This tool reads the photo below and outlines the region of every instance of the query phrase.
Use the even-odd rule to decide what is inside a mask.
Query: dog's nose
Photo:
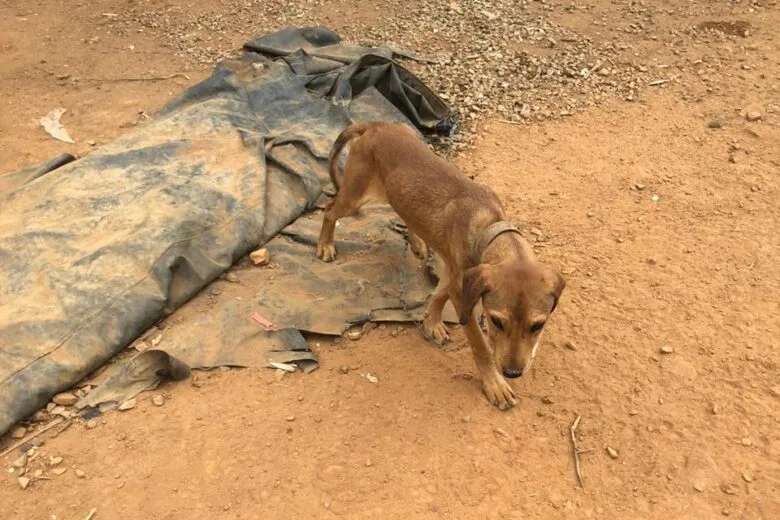
[[[502,366],[502,371],[504,376],[507,378],[512,379],[521,377],[523,374],[523,370],[521,369],[503,368]]]

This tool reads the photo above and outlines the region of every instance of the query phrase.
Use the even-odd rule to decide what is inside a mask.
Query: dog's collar
[[[506,232],[514,232],[520,234],[520,230],[514,225],[506,221],[500,221],[491,225],[483,231],[477,244],[474,253],[474,260],[476,264],[480,263],[482,255],[495,238]]]

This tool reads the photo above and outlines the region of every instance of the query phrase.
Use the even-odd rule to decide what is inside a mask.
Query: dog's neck
[[[489,225],[480,235],[478,239],[472,248],[472,263],[475,265],[481,263],[483,256],[490,245],[501,235],[505,233],[515,233],[520,235],[520,230],[515,226],[509,222],[502,220]]]

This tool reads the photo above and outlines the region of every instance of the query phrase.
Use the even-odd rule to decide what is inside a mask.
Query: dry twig
[[[62,423],[65,419],[61,417],[53,420],[40,430],[29,435],[8,448],[0,454],[0,457],[4,456],[26,443],[32,439],[37,437],[55,426]]]
[[[579,414],[570,428],[571,438],[573,449],[573,453],[576,473],[580,487],[584,490],[584,484],[581,472],[580,459],[579,454],[593,450],[589,449],[583,450],[579,449],[576,435],[576,431],[582,418]]]
[[[106,82],[133,82],[156,81],[160,81],[169,80],[178,77],[184,78],[186,80],[190,80],[188,75],[181,73],[170,74],[172,75],[163,76],[141,77],[110,78],[85,78],[80,81]]]
[[[96,512],[96,508],[92,508],[84,520],[91,520],[94,516]]]

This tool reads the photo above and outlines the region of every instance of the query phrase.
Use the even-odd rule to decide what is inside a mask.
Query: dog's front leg
[[[511,408],[516,404],[515,395],[511,387],[499,371],[486,339],[479,326],[475,313],[473,311],[465,328],[475,361],[482,378],[483,390],[488,400],[495,406],[503,410]]]

